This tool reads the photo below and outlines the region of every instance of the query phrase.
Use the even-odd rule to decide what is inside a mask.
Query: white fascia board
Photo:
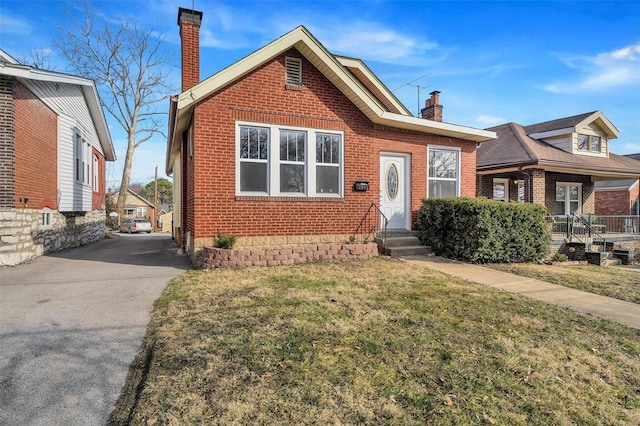
[[[14,64],[0,63],[0,74],[20,78],[40,81],[64,83],[84,86],[89,85],[93,85],[93,81],[82,77],[42,70],[24,65]]]
[[[524,169],[536,168],[548,171],[569,174],[587,175],[600,178],[615,179],[636,179],[640,178],[640,170],[638,173],[597,170],[592,170],[548,165],[540,162],[538,165],[524,167]]]
[[[571,134],[577,130],[573,127],[567,127],[569,128],[557,129],[553,130],[544,132],[534,133],[527,135],[531,138],[536,139],[542,139]]]
[[[599,111],[597,111],[585,119],[576,126],[576,128],[581,128],[585,127],[594,122],[599,121],[603,124],[600,125],[606,133],[608,137],[612,139],[618,138],[619,134],[618,129]]]
[[[82,86],[83,93],[85,98],[99,138],[99,141],[103,149],[106,161],[116,161],[116,155],[115,151],[108,127],[95,85],[91,84],[90,86]]]
[[[398,110],[403,112],[407,115],[411,115],[410,111],[397,98],[378,78],[366,65],[363,61],[359,59],[340,56],[335,56],[338,61],[345,67],[357,68],[377,87],[380,92],[384,94],[388,101],[392,103]]]
[[[447,123],[437,121],[433,121],[411,116],[406,116],[385,111],[380,116],[380,120],[373,120],[378,123],[389,126],[433,134],[478,142],[488,141],[497,138],[496,132]]]

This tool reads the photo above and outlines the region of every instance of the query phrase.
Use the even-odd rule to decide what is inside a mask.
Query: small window
[[[268,166],[269,144],[269,129],[258,127],[240,126],[240,191],[245,192],[256,192],[267,193],[268,189]]]
[[[495,178],[497,179],[493,179],[493,199],[498,201],[507,202],[509,201],[509,179],[501,179]]]
[[[525,195],[525,182],[521,180],[519,180],[517,184],[518,194],[518,202],[520,203],[524,203],[526,198]]]
[[[50,227],[51,225],[51,212],[49,211],[43,211],[42,214],[42,226],[46,227]]]
[[[98,157],[95,154],[93,157],[93,191],[95,192],[99,192],[99,161]]]
[[[320,194],[338,194],[340,190],[340,174],[341,142],[341,136],[334,134],[326,134],[318,133],[316,136],[316,192]]]
[[[125,208],[124,211],[124,215],[126,216],[130,216],[135,214],[135,209],[131,208]]]
[[[601,152],[602,140],[601,136],[578,134],[578,148],[580,151],[584,151],[597,153]]]
[[[302,86],[302,62],[300,58],[285,57],[286,78],[285,82],[287,86],[291,86],[298,87]]]
[[[459,150],[443,148],[436,148],[428,147],[428,198],[458,197],[459,184],[458,178],[459,164]]]
[[[147,217],[147,208],[145,207],[137,207],[136,212],[136,216],[139,217]]]

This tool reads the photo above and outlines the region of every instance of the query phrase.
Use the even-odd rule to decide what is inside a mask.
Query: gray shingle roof
[[[574,173],[588,174],[593,176],[604,175],[609,176],[617,174],[621,177],[640,177],[640,162],[630,157],[610,153],[608,158],[590,156],[569,153],[541,140],[530,138],[528,134],[563,128],[571,127],[587,118],[592,112],[524,127],[516,123],[508,123],[487,129],[497,133],[497,140],[481,145],[477,152],[477,171],[484,171],[522,166],[536,166],[570,170]]]

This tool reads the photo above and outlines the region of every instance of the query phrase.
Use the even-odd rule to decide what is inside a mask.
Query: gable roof
[[[7,53],[0,49],[0,75],[4,75],[16,78],[19,80],[29,81],[29,80],[76,85],[80,87],[83,93],[85,100],[93,121],[99,140],[104,152],[106,161],[115,161],[116,157],[114,148],[95,84],[92,80],[68,74],[58,72],[43,70],[33,67],[21,64]]]
[[[595,190],[618,190],[622,189],[625,190],[629,190],[638,183],[638,179],[626,179],[622,180],[611,180],[599,181],[595,182]]]
[[[187,127],[194,107],[202,100],[214,92],[231,84],[251,71],[291,48],[295,48],[321,72],[333,84],[370,120],[374,123],[392,127],[480,142],[493,139],[496,135],[491,131],[413,117],[400,102],[361,61],[350,58],[333,56],[304,26],[300,26],[224,69],[171,99],[169,122],[169,134],[167,150],[167,174],[172,173],[172,157],[179,149],[180,136]]]
[[[489,144],[482,144],[477,151],[477,172],[482,173],[491,173],[501,170],[512,170],[532,168],[541,168],[545,170],[586,175],[592,175],[607,178],[640,178],[640,162],[631,158],[610,153],[608,158],[578,155],[567,152],[539,139],[535,139],[528,134],[527,129],[548,129],[558,124],[547,127],[523,126],[516,123],[508,123],[488,129],[495,131],[497,135],[497,140]],[[585,119],[573,119],[580,116],[575,116],[567,119],[553,120],[564,125],[570,122],[581,124]],[[590,117],[593,113],[582,116]]]
[[[149,201],[129,188],[127,189],[128,193],[153,208],[155,208],[154,204],[153,204]],[[107,198],[111,200],[117,200],[119,196],[119,192],[117,192]]]
[[[608,138],[617,138],[619,134],[618,130],[599,110],[590,112],[540,123],[524,126],[525,132],[531,137],[537,139],[576,132],[594,122],[606,134]]]

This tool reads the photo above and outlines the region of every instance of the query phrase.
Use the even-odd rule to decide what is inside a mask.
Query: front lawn
[[[592,265],[545,265],[524,263],[522,264],[494,264],[488,265],[495,269],[549,282],[597,294],[635,303],[640,304],[640,273],[613,267],[603,267]]]
[[[632,424],[640,422],[640,336],[638,331],[509,293],[455,279],[419,266],[385,258],[363,261],[235,270],[191,271],[173,280],[156,304],[145,341],[148,358],[135,373],[144,378],[137,403],[129,420],[125,404],[113,414],[112,423],[141,425],[230,424],[296,425],[301,424],[546,424]]]

